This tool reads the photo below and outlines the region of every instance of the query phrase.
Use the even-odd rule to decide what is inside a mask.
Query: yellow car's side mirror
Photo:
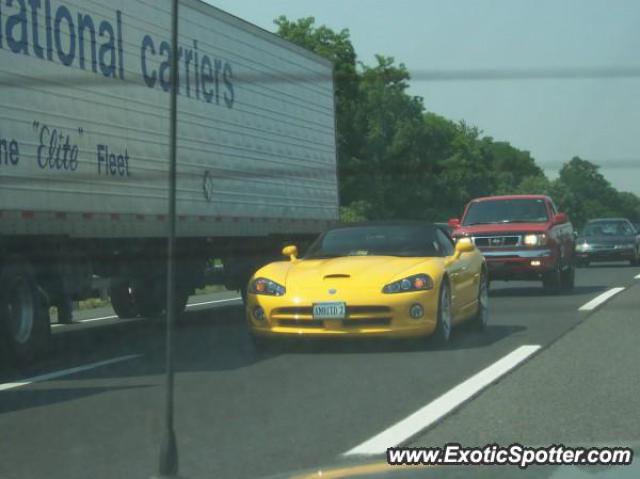
[[[298,251],[297,246],[294,245],[290,245],[283,248],[282,253],[284,256],[288,256],[291,260],[291,261],[295,261],[296,260],[298,255]]]
[[[455,248],[455,252],[457,257],[461,256],[462,254],[474,251],[475,247],[473,243],[470,238],[460,238],[456,243]]]

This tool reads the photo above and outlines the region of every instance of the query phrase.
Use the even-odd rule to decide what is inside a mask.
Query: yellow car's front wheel
[[[435,338],[438,343],[443,344],[447,343],[450,339],[452,329],[451,310],[451,295],[449,283],[443,278],[440,288],[438,304],[437,321],[435,333]]]
[[[489,301],[488,297],[489,293],[489,287],[488,276],[485,271],[482,271],[478,291],[478,296],[477,300],[478,304],[478,309],[474,319],[475,325],[479,330],[484,330],[488,324],[489,318],[489,310],[488,305]]]

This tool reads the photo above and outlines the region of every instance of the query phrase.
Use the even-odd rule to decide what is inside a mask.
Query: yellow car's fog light
[[[259,306],[256,306],[253,310],[253,314],[254,318],[258,321],[264,321],[266,316],[263,308]]]
[[[419,304],[413,304],[410,309],[409,313],[410,313],[411,318],[415,319],[419,319],[423,317],[424,315],[424,308]]]

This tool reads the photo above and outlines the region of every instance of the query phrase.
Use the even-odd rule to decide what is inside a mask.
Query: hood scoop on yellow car
[[[347,274],[331,274],[323,276],[323,279],[340,279],[342,278],[347,279],[351,277],[351,275]]]

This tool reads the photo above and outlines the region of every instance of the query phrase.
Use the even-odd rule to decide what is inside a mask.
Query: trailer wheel
[[[113,309],[119,318],[123,319],[136,317],[139,313],[131,285],[129,280],[121,278],[111,278],[109,292]]]
[[[135,297],[139,311],[141,316],[146,317],[156,317],[160,315],[165,308],[166,300],[166,296],[162,294],[163,289],[160,283],[161,280],[151,280],[139,285],[135,289]]]
[[[27,364],[43,354],[48,350],[50,339],[50,325],[46,298],[36,284],[33,273],[29,265],[25,260],[18,258],[12,258],[2,269],[0,276],[0,338],[4,343],[11,360],[20,365]]]

